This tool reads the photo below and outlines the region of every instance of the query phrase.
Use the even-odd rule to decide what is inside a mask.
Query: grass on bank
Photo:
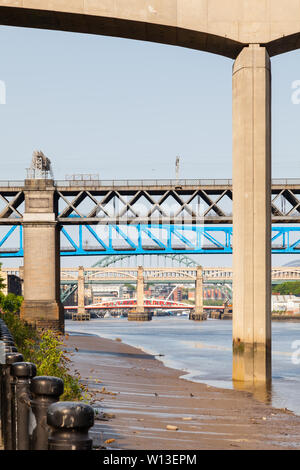
[[[30,325],[20,319],[16,311],[15,312],[6,310],[3,297],[3,293],[0,297],[0,306],[2,311],[0,316],[5,322],[14,338],[15,343],[18,350],[24,357],[24,361],[34,363],[37,368],[37,376],[53,376],[61,378],[64,382],[64,393],[59,399],[65,401],[84,400],[87,396],[88,390],[80,381],[80,376],[78,372],[71,374],[69,366],[70,360],[68,352],[64,349],[63,336],[59,335],[51,330],[38,331]],[[18,301],[15,306],[20,302]]]

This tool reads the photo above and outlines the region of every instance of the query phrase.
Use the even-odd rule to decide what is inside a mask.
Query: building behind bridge
[[[3,294],[6,295],[10,293],[20,296],[22,295],[22,280],[18,276],[14,274],[10,274],[2,271],[0,271],[0,276],[3,280],[5,285],[4,289],[2,289]]]
[[[294,295],[278,295],[274,294],[276,295],[272,295],[272,312],[280,312],[286,314],[300,314],[300,297],[298,297]]]

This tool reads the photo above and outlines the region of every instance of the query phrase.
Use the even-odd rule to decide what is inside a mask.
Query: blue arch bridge
[[[139,255],[154,254],[178,254],[182,253],[191,254],[231,254],[233,250],[232,239],[232,226],[182,225],[161,224],[147,225],[149,224],[93,226],[80,224],[82,225],[61,226],[61,239],[60,256],[128,255],[133,254]],[[291,254],[300,252],[300,227],[294,226],[272,226],[272,253]],[[5,229],[0,238],[0,258],[24,257],[23,236],[23,225],[14,225]]]

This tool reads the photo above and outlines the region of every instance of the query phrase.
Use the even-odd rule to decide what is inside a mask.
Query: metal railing
[[[5,181],[0,181],[0,188],[23,188],[24,186],[24,180],[18,180],[14,181],[8,180],[3,180]]]
[[[56,186],[64,187],[85,186],[94,186],[113,187],[126,186],[130,187],[132,186],[136,187],[159,186],[199,186],[232,186],[232,179],[137,179],[115,180],[102,180],[98,179],[92,180],[86,180],[58,180],[54,182]],[[272,179],[272,185],[281,186],[300,185],[300,178],[283,178],[279,179]]]
[[[62,379],[56,377],[42,376],[36,376],[36,365],[29,362],[23,362],[23,356],[18,352],[12,335],[4,321],[0,318],[0,398],[1,434],[4,450],[92,450],[93,442],[88,433],[89,429],[93,426],[95,413],[92,407],[81,402],[70,402],[58,401],[64,390],[64,383]]]
[[[96,179],[77,179],[55,180],[54,184],[58,187],[70,188],[77,187],[89,187],[93,186],[100,187],[107,187],[111,188],[120,186],[127,187],[170,186],[185,186],[232,186],[232,179],[126,179],[122,180]],[[300,186],[300,178],[283,178],[281,179],[272,179],[272,185],[283,186],[296,185]],[[0,182],[0,188],[7,188],[24,187],[24,180],[5,180]]]
[[[55,181],[55,185],[58,187],[87,187],[95,186],[108,187],[110,188],[123,186],[128,187],[144,187],[155,186],[159,187],[164,186],[172,186],[176,187],[185,186],[214,186],[219,185],[224,186],[228,186],[232,185],[232,179],[142,179],[112,180],[102,180],[69,180],[65,181],[59,180]]]

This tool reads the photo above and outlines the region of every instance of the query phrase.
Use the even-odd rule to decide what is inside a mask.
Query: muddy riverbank
[[[300,449],[300,418],[287,410],[279,410],[257,400],[249,392],[216,388],[199,383],[195,383],[180,378],[182,372],[164,366],[156,357],[118,341],[90,335],[69,335],[66,340],[66,346],[72,353],[72,370],[78,370],[94,396],[92,402],[99,412],[98,419],[91,433],[95,444],[117,449],[144,449],[148,450],[181,449]]]

